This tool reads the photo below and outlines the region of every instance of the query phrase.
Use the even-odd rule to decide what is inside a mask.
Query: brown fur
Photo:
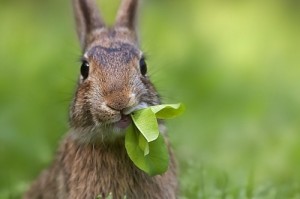
[[[137,199],[146,198],[160,199],[165,198],[175,198],[177,182],[174,180],[175,170],[173,157],[171,160],[169,171],[161,176],[150,177],[146,174],[135,167],[128,157],[124,147],[124,140],[121,139],[113,143],[101,145],[89,145],[91,144],[82,145],[75,142],[71,137],[67,137],[61,146],[55,161],[50,170],[46,170],[34,184],[31,189],[24,198],[43,198],[47,199],[58,198],[72,199],[95,198],[99,195],[106,196],[110,193],[117,199],[121,198],[125,195],[129,198]]]
[[[143,55],[138,46],[137,37],[135,30],[136,12],[138,0],[123,0],[117,15],[115,26],[111,28],[106,28],[96,7],[96,3],[92,0],[73,0],[78,35],[84,53],[82,59],[89,63],[89,73],[86,79],[80,78],[73,102],[70,111],[70,130],[61,144],[55,159],[51,167],[44,171],[25,194],[23,199],[93,199],[100,195],[104,197],[111,193],[115,199],[123,198],[126,194],[127,198],[138,199],[142,198],[149,199],[171,199],[176,198],[177,190],[176,167],[174,157],[166,133],[163,134],[171,157],[168,171],[162,175],[151,177],[136,167],[128,157],[124,144],[124,129],[117,128],[116,124],[124,114],[128,114],[141,106],[155,105],[160,103],[159,97],[147,75],[143,76],[139,68],[139,62]],[[162,129],[164,128],[163,124],[159,124]]]

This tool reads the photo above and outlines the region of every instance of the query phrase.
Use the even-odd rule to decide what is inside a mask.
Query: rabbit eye
[[[144,76],[146,75],[147,71],[147,65],[145,61],[145,58],[141,58],[139,63],[140,67],[141,74]]]
[[[89,63],[87,61],[83,61],[80,69],[81,74],[84,80],[85,79],[88,77],[89,71]]]

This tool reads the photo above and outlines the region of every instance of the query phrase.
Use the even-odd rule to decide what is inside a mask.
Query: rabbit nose
[[[121,104],[123,103],[110,103],[108,104],[109,103],[106,104],[110,109],[118,111],[122,111],[124,108],[125,107]]]
[[[115,96],[111,96],[108,98],[106,99],[108,99],[106,103],[107,106],[112,109],[117,111],[121,111],[127,107],[129,100],[127,97],[117,95]]]

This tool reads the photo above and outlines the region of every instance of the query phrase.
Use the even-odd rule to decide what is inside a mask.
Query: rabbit
[[[161,103],[159,95],[147,75],[147,65],[143,53],[139,47],[138,37],[136,29],[137,11],[139,0],[122,0],[117,13],[115,24],[107,28],[100,15],[95,0],[72,0],[77,32],[83,53],[79,79],[74,97],[70,107],[69,116],[70,129],[62,141],[52,164],[48,169],[44,170],[23,196],[24,199],[85,199],[106,198],[110,193],[113,199],[173,199],[178,197],[178,185],[176,161],[165,130],[163,122],[159,120],[159,125],[169,152],[170,160],[168,169],[163,175],[150,176],[135,166],[128,156],[125,147],[125,130],[132,122],[129,114],[136,110]]]

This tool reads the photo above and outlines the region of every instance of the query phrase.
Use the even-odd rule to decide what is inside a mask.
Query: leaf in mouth
[[[167,119],[176,117],[184,111],[184,108],[182,104],[164,104],[162,105],[152,106],[133,112],[131,116],[133,123],[127,130],[125,137],[125,145],[128,155],[135,165],[140,169],[147,173],[151,176],[158,175],[164,173],[168,169],[169,159],[169,155],[167,147],[165,143],[164,138],[159,131],[157,119]]]

